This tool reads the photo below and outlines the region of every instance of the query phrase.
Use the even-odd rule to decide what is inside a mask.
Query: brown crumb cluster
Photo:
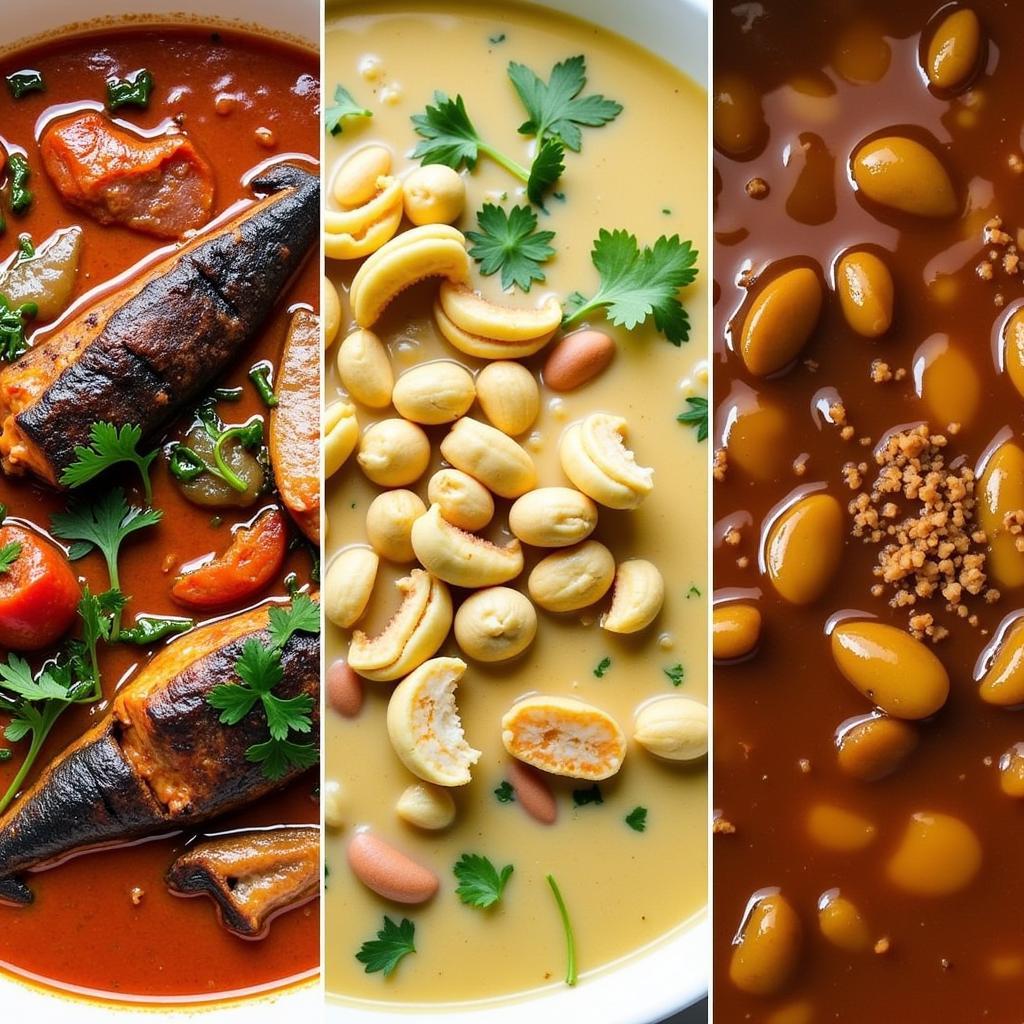
[[[987,247],[987,251],[975,268],[976,275],[983,281],[994,282],[1001,275],[1006,278],[1020,280],[1022,272],[1021,261],[1022,236],[1024,232],[1018,232],[1017,237],[1004,230],[1001,217],[995,216],[985,223],[983,230],[983,244]],[[1000,292],[995,297],[996,305],[1000,306],[1004,304],[1005,298]]]
[[[713,460],[713,477],[716,482],[723,482],[726,477],[728,463],[727,450],[723,447],[715,449]]]
[[[922,426],[892,435],[874,458],[879,472],[868,489],[862,489],[869,469],[866,463],[845,466],[843,472],[848,486],[860,492],[849,502],[853,536],[881,546],[873,573],[880,581],[870,592],[880,597],[891,588],[890,606],[909,610],[908,629],[913,636],[937,642],[948,635],[948,629],[936,621],[934,610],[922,609],[918,602],[942,600],[946,611],[977,625],[977,617],[970,613],[969,599],[979,597],[989,604],[999,599],[999,592],[987,585],[985,545],[987,535],[974,527],[976,501],[974,472],[967,464],[946,463],[947,438]],[[1024,550],[1024,511],[1019,522],[1020,541]]]
[[[753,177],[745,184],[745,190],[748,196],[755,199],[765,198],[769,192],[769,186],[763,177]]]

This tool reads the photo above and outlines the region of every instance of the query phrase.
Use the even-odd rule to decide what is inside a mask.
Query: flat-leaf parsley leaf
[[[482,855],[464,853],[454,866],[453,870],[459,884],[455,892],[463,903],[478,908],[487,908],[497,903],[501,898],[507,883],[514,870],[513,865],[506,865],[499,872],[488,858]]]
[[[697,431],[697,441],[702,442],[707,439],[709,430],[708,411],[708,401],[706,397],[695,397],[691,396],[686,399],[689,408],[677,415],[677,421],[689,426],[695,427]]]
[[[336,86],[333,104],[328,105],[325,111],[325,124],[328,131],[335,135],[343,133],[343,119],[352,117],[359,118],[369,118],[373,116],[372,111],[360,105],[344,87],[339,84]]]
[[[85,484],[112,466],[124,462],[129,462],[136,466],[142,479],[147,502],[153,497],[149,472],[151,464],[158,454],[158,449],[146,454],[139,453],[137,449],[142,437],[141,427],[127,424],[119,429],[110,422],[94,422],[90,429],[90,446],[75,446],[76,460],[64,469],[59,483],[72,488]]]
[[[469,249],[469,255],[480,264],[481,274],[488,276],[500,271],[502,288],[506,290],[515,286],[528,293],[534,281],[545,281],[545,274],[539,265],[553,256],[556,250],[549,244],[556,234],[552,231],[537,231],[537,215],[530,207],[517,205],[507,212],[501,207],[486,203],[477,214],[478,231],[466,231],[466,237],[475,244]]]
[[[682,664],[678,663],[668,668],[662,670],[674,687],[679,687],[683,682],[685,674]]]
[[[646,828],[648,809],[642,806],[637,806],[625,816],[625,822],[630,828],[637,832],[644,832]]]
[[[375,973],[382,972],[386,978],[391,975],[401,960],[407,955],[416,952],[414,942],[415,924],[407,918],[403,918],[400,924],[396,924],[385,914],[382,929],[377,932],[377,939],[364,942],[356,955],[356,959],[365,966],[365,973]]]

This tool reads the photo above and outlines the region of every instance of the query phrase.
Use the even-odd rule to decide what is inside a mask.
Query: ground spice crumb
[[[745,569],[749,567],[749,558],[746,556],[740,556],[736,561],[737,567],[741,569]]]
[[[714,835],[731,835],[736,833],[736,827],[732,822],[725,818],[717,814],[713,820],[712,831]]]
[[[131,903],[135,906],[139,906],[142,902],[145,894],[143,889],[137,886],[130,889],[130,897]]]
[[[893,380],[893,373],[887,362],[880,359],[876,359],[871,362],[870,379],[875,383],[884,383]]]
[[[842,402],[834,402],[829,406],[828,413],[830,422],[838,426],[844,426],[847,422],[847,415],[845,407]]]
[[[855,431],[853,427],[848,425],[848,426],[843,427],[839,434],[844,441],[849,441],[854,437]]]
[[[755,199],[760,199],[766,197],[769,192],[769,186],[765,179],[758,177],[753,177],[745,184],[745,190],[748,196]]]
[[[713,465],[713,477],[716,482],[722,482],[725,480],[728,462],[727,452],[725,448],[717,448],[714,454]]]
[[[898,382],[903,380],[907,377],[907,372],[906,368],[897,368],[894,374],[894,380]]]
[[[812,767],[810,760],[806,758],[800,758],[798,761],[798,768],[802,774],[810,774]]]
[[[885,936],[877,940],[874,945],[873,950],[876,955],[887,955],[891,948],[891,942],[888,936]]]
[[[807,453],[803,453],[794,460],[792,465],[793,471],[796,476],[801,477],[805,475],[807,471],[809,459],[809,455]]]
[[[726,533],[724,539],[727,544],[734,546],[739,545],[742,539],[742,535],[740,530],[732,526]]]

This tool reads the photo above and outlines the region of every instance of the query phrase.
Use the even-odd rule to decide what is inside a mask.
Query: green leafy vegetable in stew
[[[45,80],[39,71],[31,69],[25,69],[6,76],[6,81],[12,97],[17,100],[32,92],[45,92]]]
[[[148,69],[139,69],[123,78],[111,77],[107,79],[107,106],[109,110],[114,111],[123,106],[148,107],[154,84],[153,76]]]
[[[343,132],[345,118],[372,118],[372,111],[360,105],[346,89],[339,84],[335,88],[334,102],[325,109],[325,122],[327,130],[332,134],[337,135]]]

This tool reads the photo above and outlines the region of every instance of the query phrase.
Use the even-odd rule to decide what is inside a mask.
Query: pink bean
[[[412,904],[425,902],[435,895],[439,886],[439,880],[433,872],[410,858],[382,839],[368,832],[358,832],[349,843],[347,854],[350,867],[359,880],[370,889],[382,897],[401,903]]]
[[[518,802],[529,815],[537,821],[546,825],[553,824],[557,818],[557,802],[548,782],[543,773],[518,760],[514,759],[509,762],[507,772],[509,780],[515,791]]]
[[[346,718],[354,718],[359,714],[363,701],[363,684],[360,678],[343,659],[338,659],[331,664],[326,673],[327,700],[330,707]]]

